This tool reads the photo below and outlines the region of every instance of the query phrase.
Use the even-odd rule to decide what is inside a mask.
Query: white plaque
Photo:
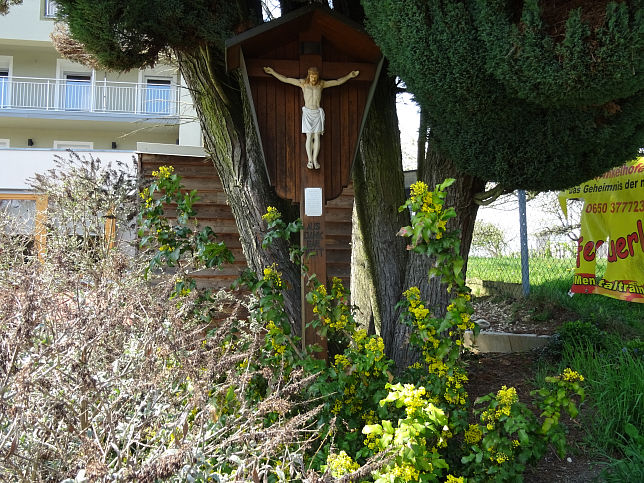
[[[305,188],[304,194],[305,212],[305,216],[313,217],[322,216],[322,208],[323,204],[322,199],[322,188]]]

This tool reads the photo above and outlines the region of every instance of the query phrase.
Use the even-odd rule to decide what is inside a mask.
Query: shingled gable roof
[[[333,44],[334,48],[346,52],[356,62],[378,63],[382,56],[381,52],[369,35],[356,23],[334,12],[330,9],[322,6],[309,6],[295,11],[242,33],[226,41],[226,67],[228,71],[238,68],[240,64],[240,50],[243,46],[245,58],[261,57],[277,45],[284,44],[297,40],[300,33],[317,27],[325,39]]]

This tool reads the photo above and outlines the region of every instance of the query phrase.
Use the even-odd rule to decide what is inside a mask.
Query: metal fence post
[[[529,271],[529,260],[527,236],[526,198],[526,194],[524,190],[518,190],[519,213],[520,235],[521,261],[522,287],[524,296],[528,296],[530,292]]]

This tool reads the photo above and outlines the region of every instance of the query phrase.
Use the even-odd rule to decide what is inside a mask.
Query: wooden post
[[[324,195],[324,165],[318,170],[309,170],[304,163],[301,173],[301,185],[303,190],[300,207],[300,214],[303,224],[303,229],[301,233],[301,246],[306,253],[314,253],[309,257],[303,261],[308,266],[309,274],[315,274],[319,282],[326,286],[326,261]],[[328,359],[327,343],[325,338],[321,337],[313,326],[307,328],[307,324],[314,318],[313,307],[306,300],[306,293],[312,289],[311,285],[306,282],[308,278],[303,271],[301,288],[302,312],[302,340],[303,348],[309,345],[316,344],[322,346],[322,352],[318,354],[320,358]]]
[[[43,261],[46,249],[46,225],[47,219],[48,197],[47,195],[36,195],[36,209],[34,233],[34,244],[40,261]]]
[[[309,258],[305,259],[310,274],[315,274],[319,282],[326,286],[326,258],[324,210],[325,206],[325,171],[331,168],[320,162],[320,169],[314,170],[307,168],[307,156],[302,142],[302,147],[300,151],[300,183],[301,191],[300,214],[303,224],[303,229],[301,235],[301,245],[306,253],[315,252]],[[308,46],[299,53],[300,78],[307,77],[309,67],[322,68],[321,44],[321,34],[319,30],[315,29],[299,33],[300,46]],[[314,328],[305,326],[313,319],[313,307],[307,303],[305,298],[306,294],[312,287],[306,283],[306,278],[303,272],[302,277],[302,339],[303,347],[315,344],[322,346],[322,352],[317,354],[321,358],[328,359],[327,341]],[[322,146],[320,151],[319,160],[323,159],[324,139],[322,134],[320,141]]]

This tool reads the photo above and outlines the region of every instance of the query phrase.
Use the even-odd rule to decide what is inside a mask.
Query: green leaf
[[[365,425],[362,430],[363,435],[364,434],[374,434],[379,435],[383,433],[383,427],[379,424],[375,424],[373,425]]]
[[[638,430],[634,425],[630,423],[626,423],[624,427],[625,433],[636,441],[638,440],[640,435]]]
[[[456,180],[453,178],[448,178],[444,180],[438,187],[441,191],[443,191],[448,187],[452,185]]]

